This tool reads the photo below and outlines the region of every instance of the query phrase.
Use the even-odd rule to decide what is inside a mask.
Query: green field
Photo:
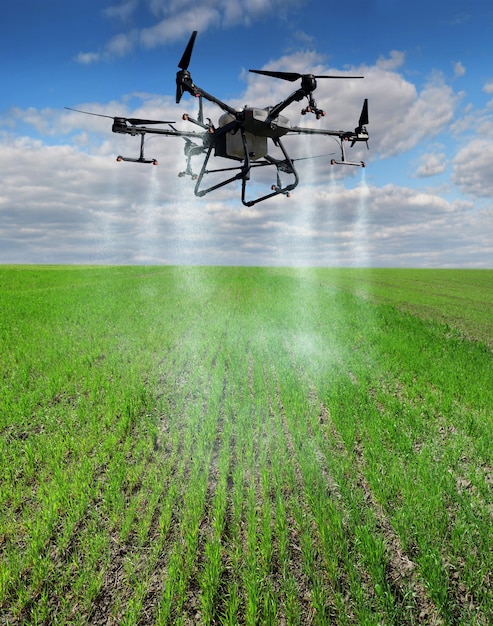
[[[493,271],[370,270],[200,267],[4,267],[0,267],[0,624],[282,624],[493,624]]]

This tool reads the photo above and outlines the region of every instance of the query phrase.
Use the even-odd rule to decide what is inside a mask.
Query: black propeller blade
[[[364,102],[359,120],[359,128],[368,124],[369,123],[368,108],[368,99],[365,99]]]
[[[193,31],[186,48],[178,65],[179,68],[183,70],[187,70],[190,63],[192,53],[195,41],[197,35],[197,31]]]
[[[369,149],[368,140],[368,136],[366,126],[369,122],[368,105],[368,101],[367,97],[364,101],[359,120],[358,125],[355,129],[355,135],[352,140],[351,147],[355,145],[356,141],[364,140],[366,143],[368,149]],[[365,138],[359,139],[356,137],[363,133],[366,135],[366,140]]]
[[[190,63],[194,45],[197,34],[197,31],[193,31],[183,54],[179,62],[178,67],[181,71],[177,72],[176,82],[177,86],[176,91],[176,101],[177,105],[180,102],[184,92],[182,81],[185,79],[190,78],[190,73],[188,72],[188,68]]]
[[[175,122],[157,120],[153,120],[137,118],[127,118],[119,116],[112,116],[90,112],[80,110],[68,107],[65,107],[65,109],[95,116],[102,117],[114,120],[128,121],[132,125],[137,125],[160,124],[169,124]]]
[[[249,71],[253,73],[283,79],[288,81],[293,82],[301,78],[301,75],[297,73],[279,72],[275,71],[259,70],[254,70],[250,69]]]
[[[249,71],[253,73],[278,78],[292,82],[305,77],[309,77],[317,79],[326,79],[349,79],[364,78],[363,76],[359,76],[323,75],[317,75],[294,73],[278,71],[258,70],[254,70],[250,69]]]
[[[173,122],[167,121],[151,120],[136,118],[123,118],[127,121],[132,125],[139,125],[166,124],[175,123]]]

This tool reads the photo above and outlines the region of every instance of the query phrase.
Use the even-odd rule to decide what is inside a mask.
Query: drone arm
[[[195,87],[197,93],[195,94],[197,97],[200,96],[213,103],[220,107],[222,110],[236,116],[236,110],[220,100],[198,87]]]
[[[285,109],[294,102],[300,101],[307,95],[303,89],[299,89],[294,92],[287,98],[276,105],[272,108],[269,114],[269,120],[273,120]]]
[[[353,147],[355,143],[364,141],[368,148],[368,143],[369,135],[365,127],[360,125],[353,131],[349,131],[322,129],[317,129],[298,127],[292,127],[290,131],[292,133],[298,134],[319,135],[331,136],[335,138],[339,141],[341,152],[341,159],[339,160],[331,159],[331,164],[341,164],[359,166],[365,167],[366,166],[364,161],[353,161],[347,160],[345,150],[345,143],[351,140],[351,147]]]
[[[323,135],[338,137],[340,141],[351,141],[353,146],[354,143],[364,141],[368,144],[369,135],[366,126],[369,122],[368,111],[368,99],[365,98],[357,127],[352,131],[321,129],[306,128],[304,127],[292,127],[290,130],[291,133],[300,134]]]
[[[204,98],[210,102],[215,104],[225,111],[233,115],[237,112],[231,107],[217,98],[208,93],[204,90],[193,83],[189,75],[182,78],[179,84],[182,91],[185,91],[196,97],[200,97]]]
[[[351,147],[357,142],[366,142],[368,147],[368,143],[369,135],[365,127],[358,128],[353,131],[334,130],[324,129],[318,129],[299,127],[294,126],[290,129],[289,133],[315,135],[321,135],[337,137],[341,141],[351,141]]]
[[[123,128],[121,127],[117,130],[113,129],[113,132],[116,132],[124,134],[129,134],[133,136],[137,135],[154,134],[158,135],[182,137],[199,139],[203,139],[210,134],[206,132],[188,131],[179,130],[174,128],[154,128],[144,127],[126,126]]]
[[[289,134],[293,133],[294,134],[322,135],[338,137],[342,137],[346,132],[341,130],[318,129],[303,127],[293,126],[289,131]]]

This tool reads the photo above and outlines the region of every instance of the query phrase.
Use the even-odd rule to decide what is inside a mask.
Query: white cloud
[[[454,62],[453,65],[454,75],[456,78],[464,76],[466,72],[466,69],[464,65],[459,61],[458,62]]]
[[[452,122],[458,97],[453,91],[441,78],[432,77],[419,93],[413,84],[407,81],[399,74],[391,72],[382,73],[377,69],[371,69],[368,73],[368,79],[372,85],[369,95],[374,113],[370,116],[374,138],[371,144],[379,151],[386,157],[393,156],[411,149],[424,139],[432,138],[438,134]]]
[[[442,153],[431,153],[422,155],[420,164],[415,174],[419,177],[431,177],[443,173],[447,166],[446,154]]]
[[[115,36],[106,44],[105,51],[105,55],[111,57],[123,57],[130,53],[133,49],[137,38],[137,31],[132,31],[127,34],[122,33]]]
[[[301,30],[299,30],[293,33],[293,39],[298,42],[305,47],[313,47],[315,43],[315,38],[311,35]]]
[[[383,56],[379,57],[376,64],[379,69],[386,71],[392,71],[397,69],[403,65],[405,61],[405,52],[401,51],[392,50],[388,58]]]
[[[100,53],[96,52],[79,52],[74,59],[79,64],[87,65],[98,62],[101,57]]]
[[[135,29],[128,33],[121,33],[111,38],[106,44],[102,53],[98,52],[81,52],[73,58],[78,64],[87,65],[101,61],[117,57],[118,58],[126,56],[133,50],[138,39],[138,33]]]
[[[483,90],[485,93],[489,94],[493,93],[493,81],[490,81],[484,85]]]
[[[104,15],[127,23],[132,16],[134,25],[130,32],[123,32],[115,36],[104,45],[103,53],[91,52],[81,52],[74,58],[78,63],[89,64],[105,59],[124,56],[131,52],[137,42],[146,48],[152,48],[178,41],[194,30],[205,31],[211,29],[226,28],[240,24],[247,26],[266,15],[273,14],[278,19],[286,14],[291,7],[304,4],[305,0],[205,0],[199,4],[194,0],[150,0],[145,4],[154,23],[149,26],[136,27],[138,0],[125,0],[119,4],[112,5],[103,11]]]
[[[206,30],[212,25],[216,26],[220,21],[220,12],[213,6],[196,6],[181,14],[174,15],[166,18],[151,27],[142,29],[139,35],[140,41],[145,47],[150,48],[167,43],[179,40],[185,35],[189,35],[192,30]]]
[[[474,197],[481,198],[493,198],[493,180],[491,174],[491,164],[493,161],[493,140],[480,138],[476,138],[470,142],[458,152],[453,161],[453,182],[460,187],[463,192]]]
[[[112,18],[115,17],[120,20],[125,21],[134,13],[138,6],[138,0],[127,0],[118,5],[113,5],[109,7],[104,10],[104,14],[108,17]]]

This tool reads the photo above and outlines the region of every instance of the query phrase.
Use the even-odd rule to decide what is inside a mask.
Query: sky
[[[321,0],[44,0],[7,1],[3,5],[0,38],[0,264],[167,264],[493,268],[493,44],[493,5],[490,0],[414,0],[355,0],[346,3]],[[339,156],[337,142],[331,137],[291,136],[284,141],[291,158],[298,158],[300,182],[289,198],[282,195],[247,208],[241,202],[241,188],[237,182],[198,198],[194,194],[194,181],[177,175],[185,168],[184,141],[180,138],[149,136],[145,155],[159,160],[159,166],[115,162],[117,155],[138,156],[140,138],[111,133],[111,119],[72,112],[68,107],[111,116],[142,117],[176,121],[176,128],[197,129],[182,119],[183,113],[197,115],[197,101],[186,93],[178,106],[175,101],[175,79],[178,63],[193,29],[199,31],[189,69],[195,84],[234,107],[272,107],[296,89],[298,84],[250,73],[248,69],[268,69],[302,73],[364,75],[364,80],[319,80],[314,98],[327,115],[320,120],[300,115],[305,102],[296,102],[283,112],[295,126],[353,130],[366,97],[369,103],[369,149],[358,143],[347,156],[367,163],[367,168],[330,166],[330,159]],[[250,182],[253,195],[268,193],[276,172],[264,167]],[[203,111],[216,124],[223,111],[207,102]]]

